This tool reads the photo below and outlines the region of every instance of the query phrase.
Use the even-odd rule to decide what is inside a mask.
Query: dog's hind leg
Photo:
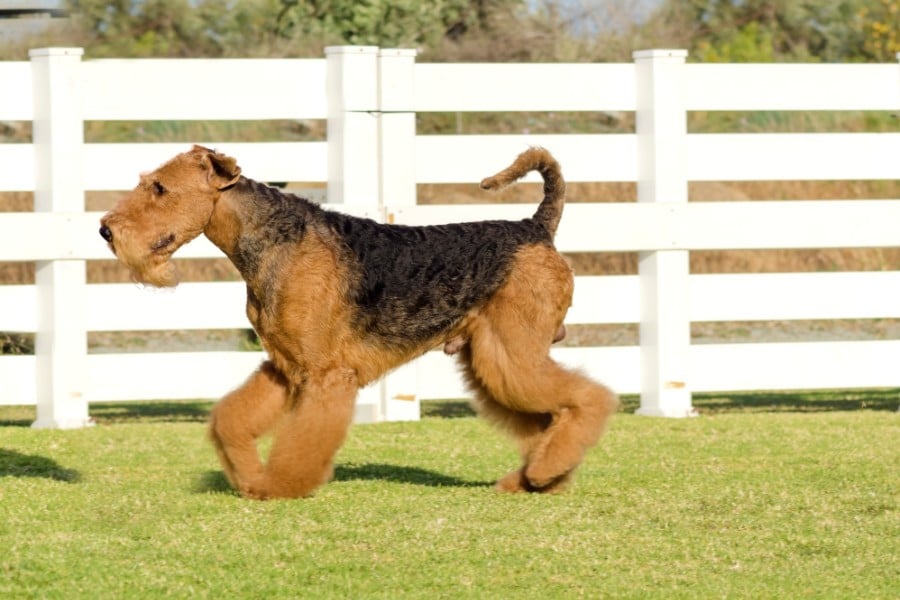
[[[506,284],[498,290],[466,329],[470,337],[468,361],[472,379],[485,389],[492,399],[510,414],[521,413],[532,415],[531,422],[546,418],[546,426],[539,431],[527,428],[519,437],[524,450],[525,465],[522,471],[522,488],[540,491],[554,490],[566,481],[587,450],[597,442],[619,401],[610,390],[579,373],[560,366],[549,355],[550,344],[568,305],[571,288],[567,289],[567,266],[558,264],[563,259],[554,253],[533,249],[522,254]],[[520,416],[517,422],[528,422],[528,417]],[[500,482],[512,483],[506,478]]]
[[[531,485],[540,488],[558,485],[560,477],[567,477],[581,461],[586,451],[596,444],[606,427],[606,422],[618,407],[618,399],[610,390],[577,373],[566,370],[554,365],[558,369],[557,380],[566,380],[560,386],[562,404],[553,413],[553,421],[528,458],[528,463],[523,474]],[[547,393],[538,389],[535,393]]]
[[[511,409],[497,401],[475,372],[472,365],[471,349],[466,344],[459,353],[458,359],[464,379],[474,396],[474,406],[477,413],[511,435],[518,444],[520,453],[525,462],[551,422],[550,414],[528,413]],[[497,489],[508,492],[525,491],[529,487],[523,476],[523,467],[508,474],[497,482]]]
[[[309,496],[317,488],[329,480],[333,473],[333,458],[344,440],[354,413],[354,402],[358,387],[358,379],[351,369],[335,368],[317,377],[311,377],[304,385],[302,392],[279,425],[267,464],[259,477],[241,488],[245,496],[259,499],[276,498],[293,498]]]
[[[228,394],[214,406],[210,416],[209,434],[217,452],[225,474],[232,486],[239,489],[250,480],[258,478],[263,471],[255,441],[272,429],[284,411],[288,395],[287,382],[270,361],[266,361],[248,379],[243,385]]]
[[[532,426],[510,428],[519,440],[525,462],[520,483],[520,488],[547,491],[558,487],[581,462],[585,452],[596,443],[605,429],[607,420],[616,410],[619,401],[610,390],[580,374],[561,367],[548,356],[527,355],[512,344],[497,352],[498,338],[506,336],[492,332],[473,335],[471,368],[496,404],[503,409],[504,419]],[[499,486],[516,485],[514,480],[504,479]],[[501,413],[500,407],[491,407],[493,413]],[[536,425],[542,422],[547,424],[541,430]]]
[[[546,362],[536,362],[521,371],[501,362],[493,362],[497,355],[486,356],[477,349],[484,337],[478,336],[472,340],[476,352],[470,358],[468,350],[462,352],[460,360],[476,399],[476,410],[487,419],[513,435],[518,443],[524,466],[499,479],[497,486],[501,491],[558,491],[564,488],[587,450],[595,444],[604,430],[606,421],[619,405],[615,395],[604,387],[575,372],[568,371],[547,357]],[[484,373],[484,379],[477,373]]]

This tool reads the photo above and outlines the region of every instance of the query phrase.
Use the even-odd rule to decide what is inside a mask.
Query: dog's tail
[[[520,154],[512,164],[507,168],[493,176],[483,180],[480,185],[481,189],[496,191],[504,188],[519,179],[532,170],[539,171],[544,181],[543,187],[544,197],[533,218],[547,228],[551,235],[554,235],[562,215],[565,198],[565,184],[559,164],[546,149],[533,147]]]

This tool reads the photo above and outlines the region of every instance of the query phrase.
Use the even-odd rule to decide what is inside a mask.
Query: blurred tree
[[[338,40],[343,43],[387,47],[400,47],[435,46],[443,39],[459,40],[474,29],[489,27],[491,15],[501,9],[524,4],[523,0],[434,0],[428,3],[417,0],[281,0],[282,7],[277,17],[279,33],[287,36],[310,35]]]
[[[875,2],[869,2],[864,6],[858,7],[855,16],[859,23],[863,41],[862,45],[863,55],[867,58],[878,61],[889,62],[896,60],[897,55],[900,51],[900,0],[879,0]]]
[[[69,6],[87,40],[88,52],[96,56],[173,56],[274,55],[321,54],[322,47],[329,44],[354,44],[387,47],[434,47],[444,40],[459,41],[474,32],[490,28],[493,13],[525,6],[525,0],[437,0],[429,3],[415,0],[115,0],[111,2],[96,0],[69,0]]]
[[[893,62],[900,49],[900,0],[622,0],[339,0],[68,0],[90,56],[320,56],[325,44],[362,44],[386,47],[417,47],[424,60],[561,61],[629,60],[633,49],[651,47],[681,47],[690,49],[692,59],[703,61],[767,62],[780,60],[863,61]]]
[[[900,0],[824,0],[817,2],[798,2],[794,0],[667,0],[652,18],[658,28],[661,22],[687,32],[692,57],[706,62],[765,62],[774,60],[869,61],[893,61],[900,48]]]
[[[95,56],[217,56],[229,54],[229,47],[236,44],[242,49],[251,48],[275,29],[274,17],[278,9],[278,0],[262,0],[239,2],[224,0],[116,0],[110,1],[90,0],[69,0],[70,9],[86,41],[89,53]]]

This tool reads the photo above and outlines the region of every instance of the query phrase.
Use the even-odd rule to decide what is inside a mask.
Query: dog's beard
[[[140,271],[131,268],[132,277],[138,282],[156,287],[175,287],[179,281],[177,270],[174,264],[169,259],[165,259],[149,266]]]
[[[160,254],[151,252],[142,256],[134,256],[126,254],[119,249],[117,253],[118,259],[129,269],[132,279],[136,282],[157,287],[174,287],[179,283],[177,269],[170,259],[171,253]]]
[[[132,232],[127,228],[118,228],[115,232],[113,241],[108,245],[118,259],[130,272],[132,280],[139,283],[157,287],[175,287],[179,282],[176,266],[171,262],[171,257],[182,244],[176,241],[174,234],[163,234],[156,236],[149,242],[145,237],[135,238],[131,236]]]

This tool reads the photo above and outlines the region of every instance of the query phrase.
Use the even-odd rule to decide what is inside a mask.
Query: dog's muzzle
[[[106,225],[102,225],[99,230],[100,236],[107,242],[112,242],[113,236],[112,232]]]

